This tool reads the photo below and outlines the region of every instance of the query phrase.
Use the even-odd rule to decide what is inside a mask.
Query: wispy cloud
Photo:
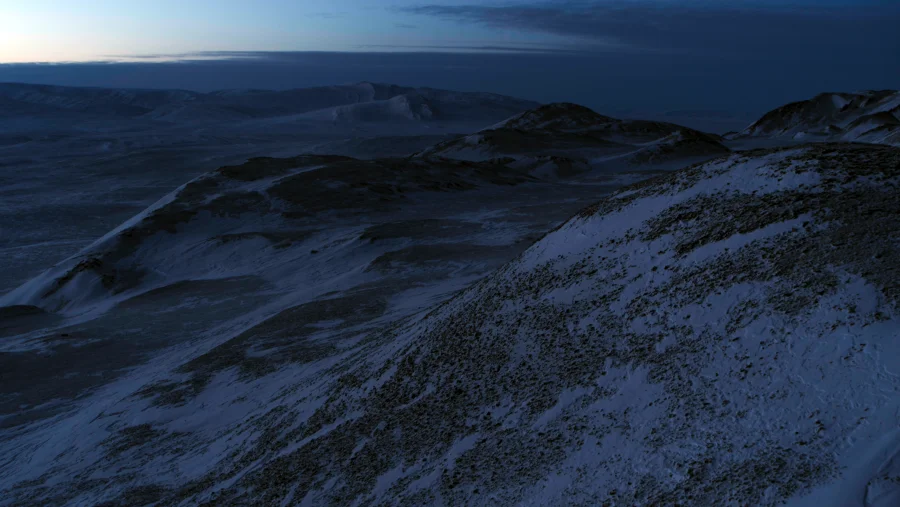
[[[448,44],[362,44],[354,46],[352,52],[358,51],[378,53],[401,53],[416,52],[439,53],[483,53],[580,55],[593,54],[594,52],[581,45],[568,47],[525,43],[514,45],[446,43]],[[318,51],[203,51],[167,54],[117,55],[107,55],[103,57],[105,62],[160,62],[164,63],[232,60],[282,62],[295,62],[309,59],[311,55],[339,54],[344,52]]]
[[[148,63],[157,62],[162,63],[185,62],[215,61],[222,60],[253,59],[267,58],[267,52],[247,51],[202,51],[200,52],[170,53],[138,54],[128,55],[102,55],[100,62],[110,63],[125,62],[139,62]]]
[[[404,29],[417,29],[418,27],[419,26],[410,24],[402,23],[397,23],[393,26],[395,26],[395,28]]]

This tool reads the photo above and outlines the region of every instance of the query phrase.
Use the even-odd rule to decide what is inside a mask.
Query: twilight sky
[[[443,46],[518,43],[531,44],[565,38],[511,26],[500,30],[475,23],[457,23],[444,13],[421,11],[432,7],[466,9],[469,4],[484,7],[504,4],[496,1],[438,1],[434,5],[412,0],[9,0],[0,0],[0,62],[48,62],[93,60],[135,55],[192,53],[207,51],[349,51],[392,46]]]
[[[573,100],[595,107],[706,108],[755,110],[823,91],[900,87],[900,0],[238,0],[0,0],[0,80],[95,86],[173,87],[203,90],[238,87],[285,88],[366,80],[514,94],[538,100]]]

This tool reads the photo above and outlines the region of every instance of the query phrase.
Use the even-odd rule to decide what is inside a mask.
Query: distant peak
[[[543,112],[560,111],[575,112],[585,114],[598,114],[589,108],[575,103],[565,102],[556,102],[542,105],[534,109],[535,112]]]
[[[615,119],[597,113],[589,108],[573,103],[560,102],[542,105],[534,109],[525,112],[495,126],[495,128],[538,129],[579,129],[607,123]]]

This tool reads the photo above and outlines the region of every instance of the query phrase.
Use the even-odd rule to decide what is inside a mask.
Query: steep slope
[[[504,156],[523,158],[539,155],[552,155],[577,159],[587,163],[610,162],[632,164],[658,164],[667,162],[693,160],[717,156],[730,152],[717,137],[669,123],[638,120],[620,120],[601,115],[583,106],[565,103],[555,103],[535,108],[471,135],[439,144],[418,154],[422,157],[440,157],[467,160],[482,160]]]
[[[808,100],[788,104],[769,112],[740,133],[737,137],[771,137],[804,140],[832,140],[855,141],[897,145],[900,134],[900,92],[888,90],[853,93],[825,93]]]
[[[815,505],[889,507],[896,498],[900,440],[897,424],[900,349],[897,342],[900,252],[895,238],[900,234],[900,149],[880,145],[822,145],[738,153],[626,188],[578,214],[496,272],[426,313],[359,328],[374,299],[364,293],[323,306],[301,306],[228,333],[213,346],[172,355],[180,366],[167,373],[162,360],[96,400],[102,407],[59,423],[68,430],[63,442],[53,424],[3,449],[29,459],[28,470],[3,470],[11,501],[20,503],[134,501],[147,503],[296,504],[751,505]],[[261,360],[276,349],[278,361]]]

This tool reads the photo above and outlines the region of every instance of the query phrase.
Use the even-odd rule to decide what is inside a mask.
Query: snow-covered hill
[[[556,155],[557,150],[578,149],[577,140],[585,136],[578,128],[601,129],[606,136],[612,130],[631,137],[652,137],[679,127],[667,124],[612,121],[615,125],[595,124],[598,115],[587,109],[568,105],[543,107],[515,117],[503,123],[517,126],[511,132],[539,137],[545,143],[543,151],[532,152],[526,157],[506,157],[473,161],[437,156],[361,160],[329,154],[328,144],[311,150],[327,153],[282,159],[256,158],[243,165],[226,167],[189,183],[85,249],[0,299],[0,304],[36,306],[51,312],[78,314],[97,307],[103,309],[151,289],[184,280],[230,276],[271,275],[275,265],[288,261],[267,258],[295,258],[285,248],[323,227],[330,215],[367,214],[413,207],[421,193],[469,190],[489,185],[503,186],[582,178],[571,183],[584,187],[611,186],[611,178],[634,177],[653,167],[654,157],[632,154],[628,166],[598,171],[585,160]],[[707,141],[728,152],[709,136],[686,129],[676,130],[666,138],[678,137],[674,144],[693,134],[700,143]],[[247,256],[248,242],[253,249],[268,242],[275,246],[261,256]],[[660,151],[664,143],[652,143],[653,151],[643,147],[638,154],[679,153],[675,150]],[[365,146],[350,143],[347,149],[357,151]],[[540,126],[526,126],[540,116]],[[439,151],[442,144],[425,152]],[[331,151],[341,151],[340,142]]]
[[[238,457],[220,472],[236,479],[215,493],[217,501],[290,500],[314,503],[442,503],[676,505],[778,505],[836,482],[841,484],[825,499],[833,505],[890,505],[897,499],[898,409],[897,291],[895,274],[900,256],[896,247],[900,150],[876,147],[826,146],[736,155],[632,187],[598,203],[548,235],[511,264],[420,320],[380,335],[354,363],[345,362],[331,389],[315,396],[317,409],[292,418],[290,405],[260,425],[273,430],[257,442],[251,461]]]
[[[439,157],[466,160],[482,160],[504,156],[519,158],[553,155],[575,159],[587,164],[609,163],[628,164],[666,163],[715,157],[729,152],[718,137],[669,123],[638,120],[620,120],[601,115],[583,106],[565,103],[553,103],[527,111],[474,134],[439,144],[418,154],[423,157]]]
[[[525,170],[504,159],[479,163],[450,160],[435,161],[412,158],[361,160],[340,156],[306,155],[287,159],[258,158],[237,166],[227,166],[192,181],[77,254],[2,298],[0,305],[33,305],[55,313],[78,314],[98,306],[103,308],[153,288],[168,286],[178,281],[254,275],[272,277],[281,265],[296,261],[297,251],[289,247],[302,244],[311,236],[329,237],[323,230],[340,222],[360,226],[414,207],[422,200],[435,201],[441,197],[425,195],[453,193],[489,186],[507,187],[539,181]]]
[[[468,195],[481,203],[501,179],[525,194],[532,185],[527,176],[469,163],[425,172],[372,165],[382,184],[358,186],[352,175],[316,178],[333,160],[256,161],[195,180],[148,215],[116,233],[110,252],[137,251],[171,252],[169,260],[155,259],[157,269],[178,269],[177,260],[209,243],[190,225],[204,219],[203,236],[215,231],[222,243],[247,241],[260,260],[284,245],[294,256],[267,281],[269,288],[226,297],[220,325],[103,388],[75,410],[6,435],[2,454],[28,466],[1,465],[8,503],[97,503],[108,501],[173,504],[302,504],[745,505],[892,506],[898,495],[900,357],[898,303],[900,149],[873,145],[828,144],[736,153],[628,187],[579,212],[500,269],[430,310],[415,290],[384,298],[378,277],[409,268],[419,254],[359,254],[361,247],[412,235],[472,234],[464,222],[376,226],[346,235],[321,212],[329,209],[372,220],[422,185],[450,190],[452,199],[433,203],[440,210]],[[297,231],[293,237],[238,238],[240,223],[260,224],[261,209],[316,219],[330,231]],[[296,303],[260,311],[254,300],[284,277]],[[130,299],[135,312],[145,312],[172,295],[172,288]],[[194,316],[213,293],[180,303],[194,309],[154,313],[157,319]],[[209,269],[229,265],[233,254],[198,255]],[[99,264],[90,284],[127,280]],[[91,343],[87,329],[62,330],[70,343]],[[210,216],[224,224],[238,207],[227,237],[209,227]],[[443,193],[433,191],[414,202],[423,207]],[[173,250],[172,236],[188,240],[183,250]],[[79,280],[63,276],[60,295]],[[455,255],[445,241],[432,254]],[[114,323],[134,327],[123,314]]]
[[[900,146],[900,92],[886,90],[854,93],[823,93],[809,100],[788,104],[770,111],[735,137],[765,137],[786,138],[804,141],[838,140],[885,144]]]

